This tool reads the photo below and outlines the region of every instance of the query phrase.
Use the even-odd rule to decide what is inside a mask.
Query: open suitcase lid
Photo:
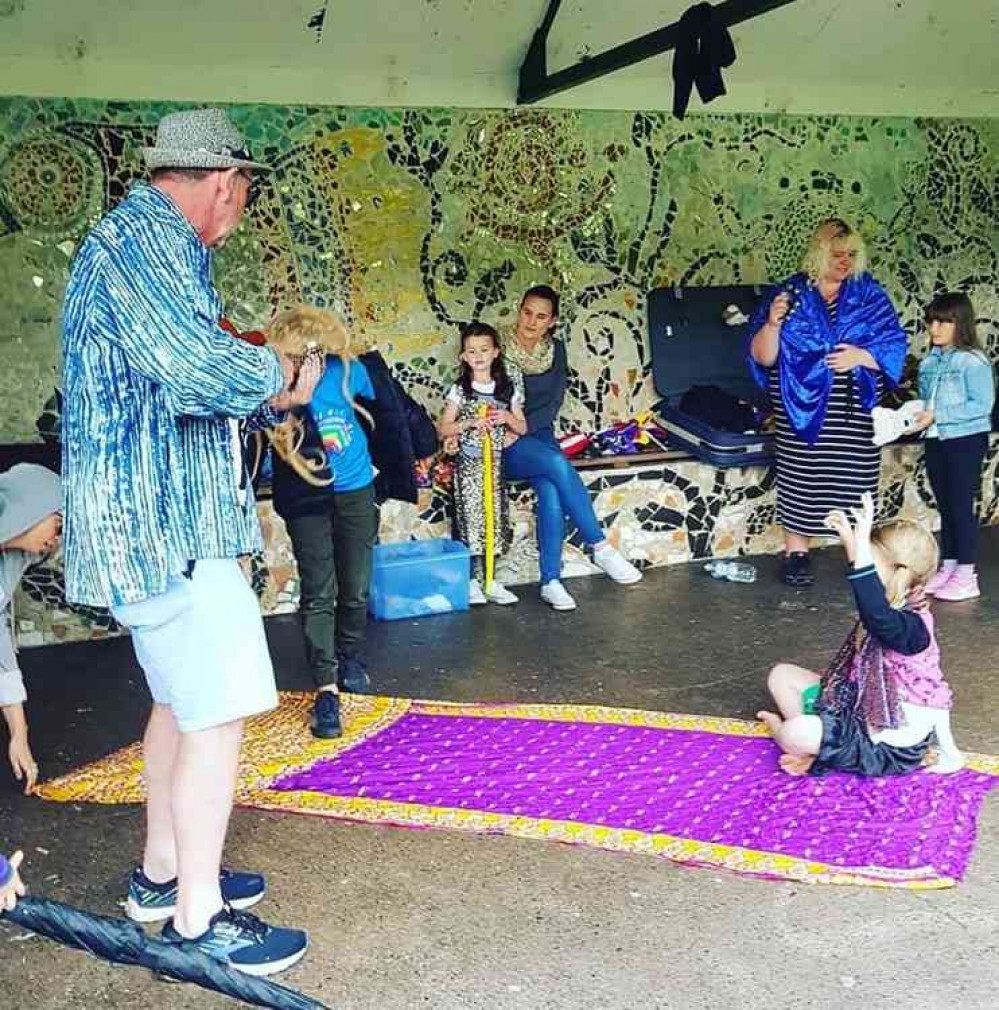
[[[748,320],[767,289],[762,285],[731,285],[727,286],[656,288],[648,294],[647,309],[653,376],[656,391],[665,398],[675,400],[694,386],[716,386],[752,403],[765,403],[765,394],[751,378],[746,360],[747,327],[745,323],[730,326],[724,317],[729,306],[735,306]]]

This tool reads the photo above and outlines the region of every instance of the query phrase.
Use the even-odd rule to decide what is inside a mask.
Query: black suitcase
[[[697,458],[719,467],[741,466],[773,463],[773,436],[756,432],[745,434],[715,428],[679,408],[682,395],[697,386],[714,386],[762,408],[768,404],[766,394],[751,378],[746,360],[746,325],[726,323],[727,310],[733,306],[747,319],[751,317],[764,291],[763,286],[742,286],[659,288],[649,293],[647,307],[653,377],[656,390],[663,398],[654,409],[673,447],[685,449]]]

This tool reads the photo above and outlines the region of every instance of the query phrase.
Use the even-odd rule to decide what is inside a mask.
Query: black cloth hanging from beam
[[[684,119],[692,89],[695,84],[702,102],[707,103],[726,93],[721,71],[735,62],[736,54],[728,28],[715,15],[714,9],[710,3],[699,3],[688,9],[678,21],[679,38],[675,48],[673,64],[674,92],[673,113],[676,118]]]

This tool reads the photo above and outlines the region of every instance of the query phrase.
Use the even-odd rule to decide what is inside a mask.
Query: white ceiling
[[[322,39],[307,25],[324,0],[0,0],[0,93],[125,98],[386,105],[508,106],[515,103],[518,69],[548,0],[329,0]],[[999,116],[999,0],[798,0],[733,29],[739,60],[726,74],[730,95],[711,106],[712,111],[732,110]],[[564,0],[549,42],[549,67],[554,70],[675,20],[692,0]],[[668,108],[671,102],[670,56],[654,59],[551,99],[549,104],[593,108]]]

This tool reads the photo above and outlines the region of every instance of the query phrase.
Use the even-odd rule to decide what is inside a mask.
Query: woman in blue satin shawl
[[[750,324],[750,368],[758,384],[768,389],[776,412],[777,519],[784,529],[783,581],[792,586],[809,586],[813,581],[809,555],[810,538],[830,535],[823,524],[829,512],[857,507],[864,492],[877,493],[881,450],[874,445],[871,412],[885,390],[899,383],[908,342],[886,292],[866,271],[866,255],[862,237],[840,218],[822,221],[810,241],[800,273],[793,275],[762,302]]]

